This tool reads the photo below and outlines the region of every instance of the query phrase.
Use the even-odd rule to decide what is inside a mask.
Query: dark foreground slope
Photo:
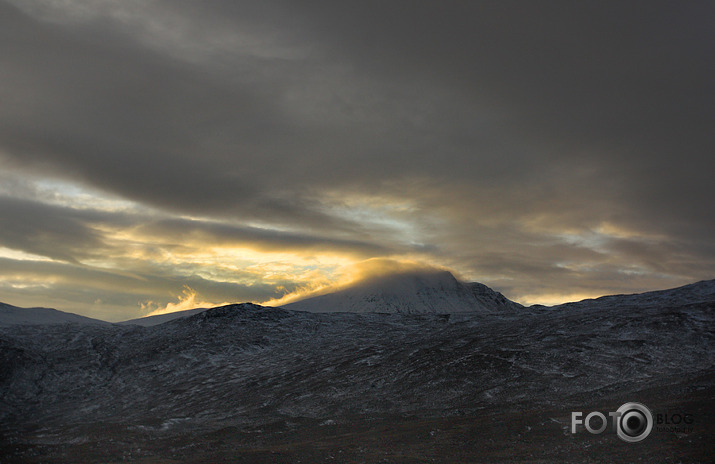
[[[0,462],[305,462],[445,462],[709,462],[713,455],[713,406],[715,398],[714,301],[701,286],[688,293],[691,297],[612,300],[602,304],[483,315],[317,314],[248,305],[222,307],[152,327],[79,325],[23,326],[0,329]],[[613,411],[626,401],[644,402],[653,412],[693,416],[692,430],[654,431],[643,443],[627,444],[609,431],[599,435],[569,433],[570,411]]]

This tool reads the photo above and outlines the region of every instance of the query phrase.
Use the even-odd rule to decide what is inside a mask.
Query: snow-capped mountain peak
[[[336,292],[310,298],[282,306],[287,309],[315,312],[347,312],[364,313],[368,312],[417,314],[430,313],[461,313],[501,311],[520,308],[521,306],[508,300],[499,293],[482,284],[474,283],[468,284],[458,281],[449,271],[415,271],[406,273],[399,273],[366,280]]]

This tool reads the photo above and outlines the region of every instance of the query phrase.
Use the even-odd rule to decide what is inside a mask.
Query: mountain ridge
[[[526,307],[510,300],[500,293],[483,284],[475,282],[467,283],[458,281],[448,270],[431,274],[437,278],[430,280],[429,273],[416,273],[417,278],[411,282],[405,279],[405,273],[366,281],[368,286],[360,286],[357,293],[352,287],[335,292],[317,296],[280,306],[285,310],[325,313],[355,312],[360,313],[447,314],[487,314],[522,311],[526,314],[536,311],[553,311],[573,309],[589,309],[678,304],[690,304],[715,301],[715,279],[700,281],[673,288],[639,293],[610,295],[552,306],[534,305]],[[114,323],[50,308],[23,308],[0,302],[0,326],[58,324],[65,323],[135,325],[147,327],[158,325],[177,319],[190,317],[215,308],[198,308],[170,313],[131,319]],[[390,294],[389,289],[395,284],[403,290],[403,295]],[[384,293],[377,292],[367,293],[365,289],[386,291],[391,298],[385,306]],[[457,309],[456,311],[440,310],[434,306],[442,301],[447,309]],[[457,298],[445,298],[439,291],[456,294]],[[412,298],[403,298],[405,289],[412,291]],[[418,286],[421,278],[426,278],[428,285]],[[229,306],[254,303],[237,303]],[[417,307],[409,308],[415,302]]]

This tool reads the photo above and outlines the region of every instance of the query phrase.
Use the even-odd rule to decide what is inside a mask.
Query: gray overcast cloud
[[[663,288],[714,277],[715,267],[714,155],[715,8],[711,2],[532,2],[526,1],[436,2],[220,1],[0,0],[0,301],[18,305],[43,305],[112,320],[201,303],[289,298],[350,279],[364,260],[418,262],[452,269],[465,279],[481,281],[524,303],[554,303],[576,298]]]

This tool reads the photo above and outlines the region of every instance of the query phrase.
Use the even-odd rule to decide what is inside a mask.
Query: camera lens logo
[[[651,432],[653,427],[653,418],[651,412],[645,405],[638,403],[631,402],[623,404],[617,411],[616,420],[616,430],[618,437],[627,442],[634,443],[644,440]]]
[[[630,402],[624,404],[616,411],[608,412],[612,425],[613,431],[623,440],[630,443],[634,443],[642,441],[651,433],[654,423],[653,417],[649,409],[641,403]],[[572,411],[571,432],[573,434],[577,433],[578,426],[582,425],[586,430],[592,434],[601,434],[608,428],[608,420],[605,414],[598,411],[593,411],[584,417],[581,411]],[[600,421],[600,426],[594,426],[594,421],[597,425]],[[595,417],[599,420],[592,421]]]

